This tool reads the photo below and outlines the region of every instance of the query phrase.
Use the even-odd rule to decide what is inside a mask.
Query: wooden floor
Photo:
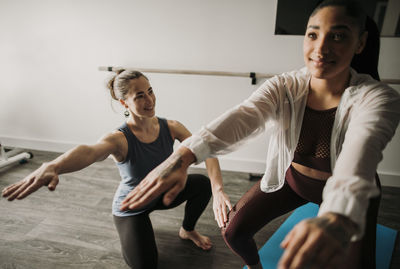
[[[29,268],[39,269],[84,268],[127,268],[121,255],[119,241],[112,219],[111,210],[112,197],[119,183],[119,174],[112,160],[109,159],[78,172],[62,176],[56,192],[50,192],[44,188],[22,201],[9,202],[3,198],[0,199],[0,269],[16,269]],[[151,216],[156,236],[159,254],[159,268],[224,269],[241,268],[243,264],[225,245],[213,216],[211,201],[198,223],[197,228],[200,232],[207,235],[212,239],[214,246],[211,251],[205,252],[195,247],[193,243],[179,239],[177,234],[181,223],[183,212],[182,206],[166,211],[153,212]],[[383,197],[378,222],[400,231],[400,188],[383,187]],[[54,158],[59,154],[39,151],[32,151],[35,157],[24,165],[19,164],[0,170],[0,189],[26,176],[43,162]],[[248,173],[223,172],[225,189],[234,204],[253,183],[248,180]],[[269,224],[256,235],[256,243],[261,246],[284,220],[288,216],[282,216]],[[399,241],[397,240],[391,268],[400,268],[400,256]],[[192,171],[204,173],[204,171],[197,169]]]

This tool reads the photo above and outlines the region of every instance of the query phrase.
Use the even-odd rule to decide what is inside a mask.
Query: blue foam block
[[[264,269],[275,269],[281,256],[284,250],[280,248],[280,244],[283,240],[288,232],[300,221],[307,218],[311,218],[316,216],[319,208],[315,203],[309,203],[300,207],[293,212],[270,238],[259,251],[261,262]],[[393,250],[397,233],[397,231],[379,224],[377,226],[376,253],[376,268],[383,269],[389,269]]]

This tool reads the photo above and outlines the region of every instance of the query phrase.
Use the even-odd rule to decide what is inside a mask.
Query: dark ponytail
[[[370,17],[367,17],[365,27],[365,29],[368,33],[366,44],[363,50],[360,54],[356,54],[353,58],[351,63],[351,67],[355,69],[359,73],[363,73],[371,75],[375,79],[379,81],[380,79],[378,71],[378,67],[380,47],[380,33],[376,24]]]

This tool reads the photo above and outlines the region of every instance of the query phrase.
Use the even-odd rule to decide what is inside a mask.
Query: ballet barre
[[[253,85],[257,83],[257,78],[269,78],[274,76],[274,74],[266,74],[251,72],[238,72],[216,71],[189,70],[167,69],[142,68],[122,67],[104,66],[100,66],[99,69],[101,71],[105,71],[116,72],[121,69],[130,70],[135,70],[143,72],[154,73],[176,74],[193,75],[201,75],[216,76],[239,77],[243,77],[250,78]]]
[[[195,75],[221,76],[234,77],[246,77],[251,79],[252,86],[257,83],[257,79],[262,78],[271,78],[277,74],[260,73],[252,72],[238,72],[216,71],[189,70],[169,69],[142,68],[125,67],[109,66],[100,66],[98,69],[102,71],[116,72],[122,69],[129,70],[135,70],[147,73],[157,73],[172,74]],[[394,85],[400,85],[400,79],[381,79],[382,82],[387,84]]]

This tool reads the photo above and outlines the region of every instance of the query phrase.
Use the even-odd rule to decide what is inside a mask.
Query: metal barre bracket
[[[250,76],[252,85],[256,85],[257,81],[256,74],[255,72],[250,72]]]

